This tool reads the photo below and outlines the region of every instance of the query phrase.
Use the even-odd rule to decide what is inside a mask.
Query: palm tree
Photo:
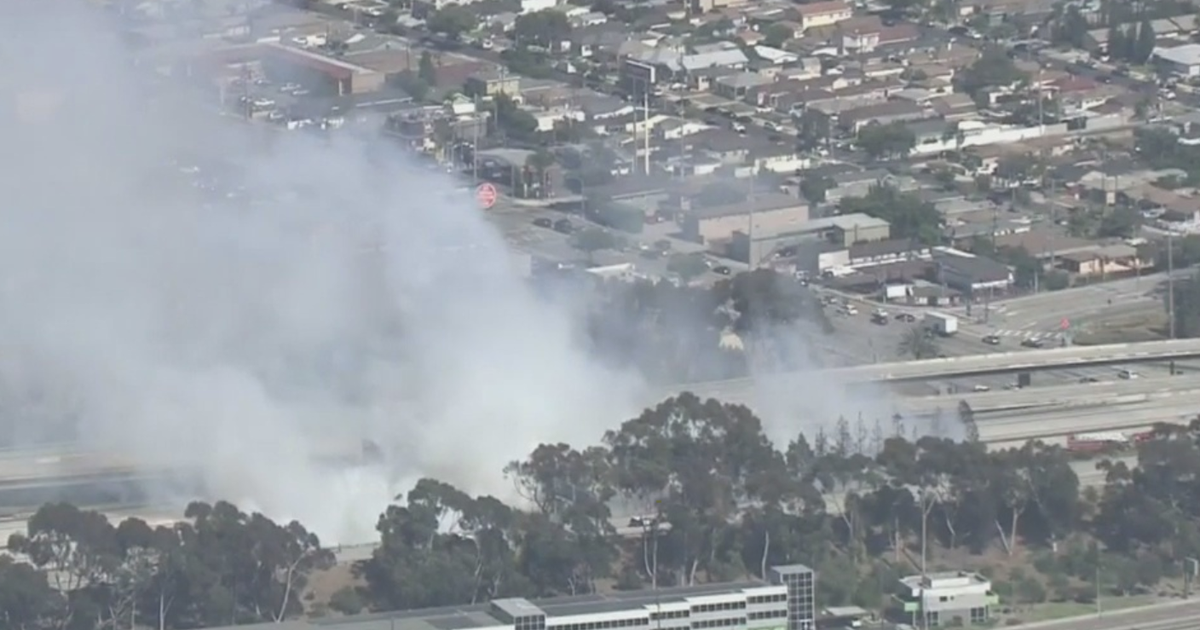
[[[904,333],[898,345],[899,356],[919,360],[938,357],[940,353],[937,341],[922,327],[914,326]]]

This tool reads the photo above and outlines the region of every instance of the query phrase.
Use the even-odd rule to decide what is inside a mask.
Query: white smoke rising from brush
[[[0,102],[14,103],[0,120],[0,134],[7,142],[0,183],[0,382],[13,396],[5,415],[10,440],[75,436],[89,446],[117,450],[143,465],[199,466],[211,495],[281,518],[298,518],[331,542],[371,540],[375,519],[386,504],[419,474],[435,476],[474,492],[510,493],[500,469],[542,441],[594,442],[603,431],[635,413],[635,383],[598,367],[579,349],[565,310],[535,299],[514,269],[508,248],[466,194],[452,195],[453,183],[384,151],[377,155],[357,140],[278,137],[270,149],[222,130],[232,124],[165,101],[148,105],[105,23],[73,10],[73,2],[4,9],[9,35],[0,42]],[[248,197],[203,204],[170,163],[181,147],[208,154],[218,150],[244,169]],[[314,457],[352,452],[365,437],[379,443],[389,455],[388,470],[338,470],[314,464]],[[76,424],[77,437],[48,422],[66,416]],[[383,252],[363,253],[367,242],[383,244]]]

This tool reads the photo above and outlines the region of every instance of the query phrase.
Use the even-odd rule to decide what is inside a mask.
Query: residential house
[[[988,623],[991,618],[992,608],[999,604],[999,598],[992,590],[991,581],[973,572],[953,571],[910,576],[901,579],[896,597],[904,613],[910,616],[912,625],[923,627],[947,627]]]
[[[695,47],[695,52],[689,52],[686,48],[675,46],[664,46],[637,51],[624,59],[620,70],[621,80],[630,85],[652,86],[661,83],[666,79],[682,79],[691,73],[709,68],[721,68],[740,69],[745,68],[749,60],[739,47],[729,42]]]
[[[1120,242],[1115,242],[1096,246],[1090,250],[1071,252],[1056,257],[1059,268],[1076,275],[1087,277],[1129,274],[1153,265],[1154,261],[1143,258],[1137,247]]]
[[[681,139],[685,149],[689,149],[693,152],[702,151],[717,159],[724,165],[735,166],[746,164],[753,150],[761,146],[762,141],[754,137],[741,135],[728,129],[707,129]]]
[[[895,123],[902,123],[925,119],[930,116],[930,111],[918,104],[901,100],[896,100],[877,104],[864,106],[841,112],[838,117],[838,125],[848,132],[856,134],[863,128],[872,124],[885,125]]]
[[[630,34],[624,24],[618,23],[602,23],[573,29],[571,35],[572,52],[580,57],[605,61],[613,61],[617,59],[620,46],[630,40]]]
[[[825,176],[834,184],[825,193],[826,202],[835,203],[846,197],[858,197],[866,195],[874,185],[894,185],[897,179],[885,170],[881,169],[869,169],[847,172],[837,173]]]
[[[972,118],[977,114],[977,106],[968,94],[956,93],[936,97],[930,100],[928,104],[935,113],[948,121],[954,121]]]
[[[796,10],[799,15],[799,23],[803,30],[828,26],[832,26],[842,21],[850,19],[853,15],[851,7],[846,3],[839,0],[831,0],[799,5]]]
[[[736,100],[744,100],[749,92],[757,87],[773,83],[771,78],[755,73],[745,71],[719,77],[713,82],[712,91],[716,94],[725,98]]]
[[[784,144],[771,144],[752,149],[750,156],[750,160],[756,172],[765,170],[770,172],[788,174],[806,167],[811,163],[811,158],[805,156],[796,147],[794,143],[786,143]]]
[[[944,141],[947,136],[954,133],[954,129],[951,124],[940,118],[927,118],[906,123],[906,128],[913,134],[916,146],[938,143]]]
[[[791,107],[797,100],[790,97],[802,94],[806,81],[796,79],[781,79],[751,88],[745,95],[744,100],[749,104],[757,107],[786,112],[790,111]],[[826,93],[831,97],[832,93]]]
[[[513,74],[509,74],[502,68],[489,67],[475,72],[468,76],[464,85],[464,92],[469,95],[478,96],[495,96],[501,94],[506,94],[511,96],[519,94],[520,88],[520,76]]]
[[[576,103],[577,108],[584,113],[588,121],[604,121],[634,114],[635,109],[634,105],[621,99],[608,95],[594,92],[577,96]]]
[[[710,125],[689,119],[676,117],[669,117],[654,127],[653,132],[654,136],[661,140],[678,140],[684,137],[712,128]]]

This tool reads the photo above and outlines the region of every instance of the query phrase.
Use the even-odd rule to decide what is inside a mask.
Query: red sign
[[[1063,318],[1060,322],[1060,329],[1065,330],[1070,329],[1070,320],[1067,318]]]
[[[489,209],[493,207],[497,200],[498,196],[498,192],[494,185],[490,183],[484,183],[479,185],[476,192],[477,200],[484,209]]]

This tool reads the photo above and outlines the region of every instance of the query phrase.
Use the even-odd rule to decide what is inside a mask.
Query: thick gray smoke
[[[352,139],[313,140],[282,133],[267,145],[212,113],[168,99],[147,100],[139,79],[148,68],[132,69],[103,22],[75,10],[73,1],[4,8],[9,35],[0,41],[0,135],[7,142],[0,174],[0,367],[7,439],[20,442],[62,437],[121,452],[143,465],[199,466],[211,494],[281,518],[298,518],[332,541],[366,541],[383,506],[416,475],[434,475],[472,491],[506,493],[500,469],[542,441],[588,442],[636,411],[634,382],[597,367],[581,352],[565,310],[538,301],[523,284],[508,249],[466,193],[453,194],[454,182]],[[215,202],[195,188],[174,159],[186,150],[225,157],[239,166],[242,193]],[[388,469],[337,470],[314,464],[314,457],[353,454],[362,439],[373,439],[388,455]]]

